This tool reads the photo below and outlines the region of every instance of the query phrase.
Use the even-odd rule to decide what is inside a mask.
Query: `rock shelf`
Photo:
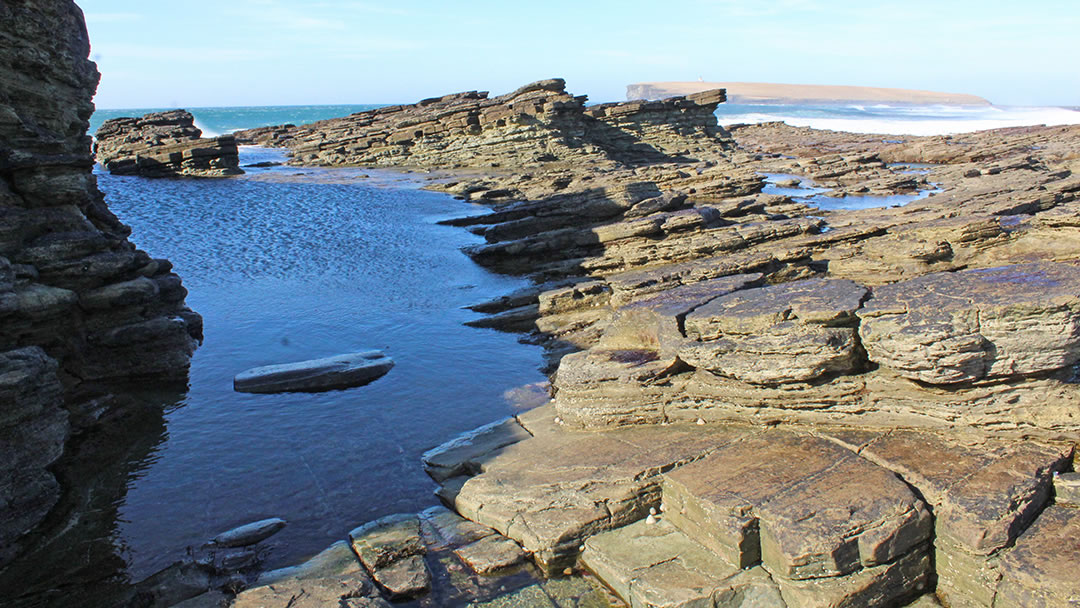
[[[471,92],[300,127],[289,126],[240,135],[290,148],[297,164],[385,164],[437,171],[430,187],[491,207],[491,213],[446,221],[485,237],[465,252],[483,266],[532,278],[535,286],[472,308],[486,315],[473,324],[524,333],[549,351],[552,403],[477,431],[424,456],[442,500],[463,515],[517,541],[550,575],[584,564],[632,606],[886,606],[908,602],[987,607],[1060,604],[1078,594],[1071,577],[1054,577],[1045,560],[1075,563],[1080,553],[1040,548],[1038,535],[1070,525],[1071,503],[1053,501],[1054,478],[1069,480],[1080,426],[1078,289],[1080,128],[1035,126],[946,137],[884,137],[800,129],[777,123],[719,129],[710,115],[722,92],[666,100],[586,107],[551,79],[494,99]],[[828,211],[764,190],[766,174],[796,175],[836,198],[928,193],[903,207]]]

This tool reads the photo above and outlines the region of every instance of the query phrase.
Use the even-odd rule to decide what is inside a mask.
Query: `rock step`
[[[628,526],[594,536],[586,541],[581,558],[582,563],[633,608],[646,607],[675,607],[707,606],[728,607],[753,605],[763,608],[785,608],[779,589],[765,570],[760,567],[743,570],[728,563],[666,521],[650,523],[643,520]]]
[[[849,574],[864,578],[872,574],[894,578],[864,584],[887,587],[905,594],[920,591],[912,587],[930,575],[927,547],[932,539],[932,519],[925,505],[896,475],[823,438],[772,431],[723,445],[706,457],[664,474],[662,500],[664,516],[674,527],[696,539],[733,567],[748,568],[760,563],[783,586],[802,589],[804,580],[825,586],[846,586]]]
[[[661,520],[650,523],[643,520],[625,527],[593,536],[585,542],[581,562],[633,608],[686,608],[702,606],[721,608],[806,608],[852,606],[890,606],[922,594],[927,585],[930,574],[929,550],[923,545],[894,562],[862,569],[848,576],[819,579],[793,580],[773,576],[762,565],[741,569],[727,562],[667,521]]]

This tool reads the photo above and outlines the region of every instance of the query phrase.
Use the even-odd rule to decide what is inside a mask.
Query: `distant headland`
[[[728,102],[738,104],[823,104],[868,103],[917,105],[992,105],[988,100],[974,95],[890,88],[851,86],[737,82],[646,82],[627,85],[627,100],[660,99],[714,89],[726,89]]]

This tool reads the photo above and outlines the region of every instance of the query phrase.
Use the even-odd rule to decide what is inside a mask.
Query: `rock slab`
[[[317,392],[365,385],[385,375],[394,365],[394,361],[381,352],[372,350],[294,363],[264,366],[250,369],[240,373],[234,379],[234,389],[239,392],[258,393],[301,392]]]
[[[873,297],[858,314],[862,319],[859,334],[871,360],[906,377],[931,384],[947,384],[1046,372],[1070,366],[1080,360],[1080,298],[1075,287],[1080,283],[1080,268],[1072,265],[1046,262],[927,275],[874,289]]]

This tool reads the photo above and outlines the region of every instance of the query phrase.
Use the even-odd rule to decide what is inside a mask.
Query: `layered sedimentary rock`
[[[235,138],[231,134],[203,139],[201,130],[195,126],[192,114],[184,110],[172,110],[134,118],[126,117],[107,120],[99,128],[95,136],[95,153],[97,161],[112,173],[120,175],[138,175],[146,177],[222,177],[240,174],[238,152]]]
[[[955,606],[1004,606],[1017,597],[1052,603],[1068,597],[1068,581],[1040,596],[1046,553],[1015,553],[1013,547],[1034,547],[1040,512],[1053,506],[1052,476],[1071,469],[1080,413],[1080,393],[1073,379],[1077,359],[1076,292],[1080,239],[1074,170],[1080,135],[1076,128],[1025,129],[945,138],[889,138],[820,132],[771,124],[736,129],[735,142],[695,146],[654,159],[630,158],[584,167],[503,165],[498,173],[450,178],[431,187],[494,205],[493,213],[451,221],[486,238],[466,252],[483,265],[532,277],[536,286],[475,307],[486,325],[526,332],[549,349],[554,372],[554,404],[466,438],[426,457],[444,499],[462,513],[515,539],[550,571],[583,562],[633,605],[736,605],[753,600],[769,606],[890,605],[930,592]],[[837,197],[904,193],[922,197],[902,207],[846,211],[820,210],[793,194],[768,194],[761,173],[791,173]],[[947,161],[928,169],[893,164]]]
[[[534,285],[472,308],[486,315],[474,324],[528,333],[528,339],[546,346],[553,382],[553,403],[481,429],[424,455],[443,500],[465,516],[514,539],[550,574],[585,565],[634,606],[893,606],[930,594],[953,606],[1053,605],[1069,600],[1073,584],[1052,559],[1073,565],[1080,553],[1045,538],[1073,526],[1067,492],[1054,504],[1054,478],[1066,489],[1080,426],[1076,291],[1080,253],[1078,127],[1029,128],[934,138],[845,134],[767,124],[719,130],[702,98],[584,107],[553,80],[492,100],[472,92],[306,126],[265,129],[247,135],[291,148],[296,163],[383,164],[470,171],[435,175],[431,188],[492,206],[492,212],[448,221],[484,238],[465,252],[491,269],[529,276]],[[905,194],[905,206],[829,211],[811,197],[823,191],[834,199]]]
[[[108,209],[91,172],[93,161],[86,131],[99,74],[88,58],[89,46],[82,15],[74,3],[55,0],[27,0],[0,4],[0,82],[0,218],[0,517],[0,566],[24,549],[20,538],[55,505],[61,491],[50,467],[61,455],[70,432],[87,428],[107,413],[110,400],[101,398],[107,382],[141,377],[184,379],[192,352],[201,338],[201,318],[183,305],[186,291],[166,260],[155,259],[126,240],[130,231]]]
[[[508,94],[490,99],[486,92],[469,91],[425,100],[410,106],[390,106],[307,125],[256,129],[235,133],[240,141],[289,147],[295,163],[329,165],[406,165],[430,167],[507,167],[535,163],[657,160],[713,143],[724,134],[711,114],[724,98],[723,91],[709,91],[661,102],[639,102],[585,107],[585,97],[567,94],[563,79],[550,79],[530,84]]]

